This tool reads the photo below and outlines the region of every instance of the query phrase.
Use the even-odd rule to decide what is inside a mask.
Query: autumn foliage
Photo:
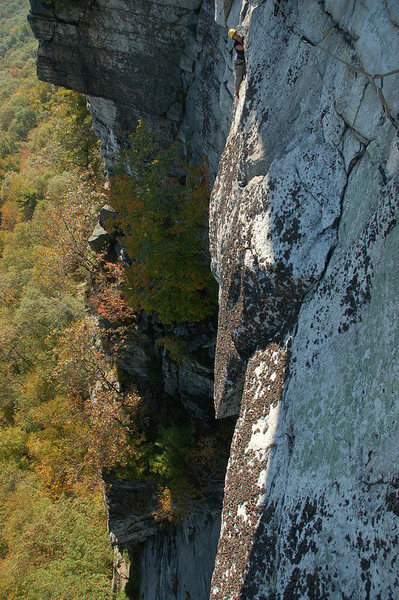
[[[87,241],[103,200],[103,175],[98,153],[98,141],[93,134],[84,96],[37,81],[35,61],[37,43],[26,19],[28,8],[27,0],[6,0],[0,12],[0,296],[0,600],[49,598],[61,600],[112,600],[110,574],[112,569],[111,552],[108,542],[99,467],[106,455],[109,464],[115,460],[114,445],[127,437],[125,409],[133,393],[116,402],[115,391],[97,390],[98,402],[91,404],[87,389],[81,398],[76,390],[70,394],[61,386],[61,351],[66,331],[85,318],[84,294],[87,279],[99,262],[88,251]],[[108,418],[112,413],[108,430],[100,425],[102,418]]]
[[[122,156],[130,173],[118,173],[112,178],[110,192],[110,203],[118,214],[118,221],[123,234],[122,242],[131,260],[131,264],[126,271],[126,296],[131,307],[136,310],[156,311],[164,324],[173,321],[198,321],[213,313],[215,309],[215,285],[210,272],[208,255],[206,251],[206,227],[209,196],[209,178],[205,161],[192,168],[182,163],[177,145],[165,150],[160,150],[141,122],[131,140],[131,148]]]
[[[111,471],[117,475],[151,480],[158,490],[157,519],[175,521],[204,490],[205,472],[211,477],[220,447],[209,430],[189,416],[180,402],[155,389],[150,377],[139,394],[129,375],[114,362],[136,320],[135,310],[155,311],[162,322],[199,320],[215,312],[215,283],[209,271],[206,230],[209,181],[205,161],[192,168],[184,164],[177,146],[161,149],[141,124],[131,142],[130,149],[120,157],[126,169],[115,170],[109,193],[105,191],[104,173],[84,96],[38,81],[35,75],[36,42],[26,20],[26,0],[7,0],[0,14],[0,99],[0,600],[77,600],[111,600],[111,565],[103,505],[101,473]],[[131,265],[113,264],[90,251],[87,241],[97,220],[98,212],[107,201],[118,213],[120,239],[131,260]],[[154,342],[155,353],[166,352],[176,364],[184,360],[185,343],[165,329],[165,335]],[[147,369],[160,370],[155,360]],[[57,0],[57,8],[70,1]]]
[[[96,282],[96,286],[93,286],[93,290],[87,302],[89,307],[101,317],[114,326],[127,322],[132,319],[135,314],[133,310],[127,303],[122,292],[124,284],[125,274],[125,268],[123,264],[119,262],[118,263],[104,262],[101,270],[97,273]]]

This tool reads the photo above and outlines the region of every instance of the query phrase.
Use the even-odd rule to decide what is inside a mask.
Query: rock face
[[[163,392],[179,400],[195,415],[207,421],[214,420],[209,411],[212,407],[213,387],[213,372],[211,365],[214,359],[215,331],[211,321],[195,324],[162,326],[155,319],[151,319],[144,312],[136,316],[136,323],[132,323],[123,337],[123,342],[116,355],[118,366],[131,375],[139,382],[150,382],[155,378]],[[163,347],[161,341],[169,336],[182,345],[182,356],[172,358],[169,352]]]
[[[141,553],[141,567],[140,600],[153,600],[157,598],[164,600],[180,600],[209,598],[212,571],[220,530],[220,511],[215,512],[204,512],[187,516],[174,530],[172,534],[160,533],[156,536],[148,538]]]
[[[233,91],[231,80],[231,70],[227,66],[230,48],[222,29],[216,25],[213,16],[214,7],[211,0],[152,0],[88,0],[78,3],[66,3],[67,8],[55,10],[54,5],[32,0],[29,21],[39,43],[37,67],[40,79],[77,90],[87,95],[95,132],[101,138],[104,157],[109,167],[115,160],[115,154],[134,130],[139,118],[144,119],[150,127],[168,139],[178,137],[184,141],[191,141],[194,151],[201,156],[206,153],[215,171],[230,126]]]
[[[156,487],[150,483],[137,481],[131,482],[123,482],[116,479],[110,480],[106,480],[104,494],[109,526],[109,535],[111,544],[121,547],[131,547],[158,532],[158,526],[153,515],[157,503],[156,496]]]
[[[399,596],[397,519],[399,515],[398,430],[399,362],[398,195],[399,157],[397,131],[385,117],[376,92],[382,81],[365,76],[399,69],[399,12],[396,0],[324,0],[268,0],[264,1],[218,0],[214,11],[210,3],[151,7],[172,30],[180,20],[184,25],[165,52],[158,20],[142,19],[144,3],[113,0],[114,14],[106,20],[108,3],[101,0],[79,13],[73,23],[33,2],[32,27],[42,40],[39,51],[39,76],[89,93],[94,122],[108,160],[139,115],[163,130],[191,142],[195,153],[208,155],[213,169],[218,171],[211,200],[210,237],[213,270],[220,284],[220,308],[215,367],[215,401],[218,416],[239,414],[226,479],[222,525],[210,597],[215,600],[393,599]],[[237,26],[246,35],[247,77],[242,85],[238,103],[232,107],[231,62],[224,27]],[[161,102],[151,74],[128,67],[137,45],[146,53],[156,47],[157,75],[170,74],[171,88]],[[67,45],[74,48],[75,73],[90,71],[92,64],[82,58],[82,48],[95,58],[96,85],[80,74],[75,82],[64,59]],[[398,74],[384,78],[383,93],[394,117],[399,113]],[[149,78],[145,94],[133,93],[140,78]],[[140,27],[128,28],[134,9],[140,17]],[[161,541],[152,539],[152,556],[158,556]],[[195,36],[187,33],[195,25]]]
[[[151,119],[166,117],[169,111],[171,120],[179,120],[179,110],[175,105],[179,103],[180,81],[179,61],[189,37],[190,29],[195,29],[199,0],[188,0],[177,4],[173,2],[152,2],[136,1],[133,8],[128,0],[100,0],[95,2],[83,2],[77,5],[73,4],[55,14],[54,10],[41,4],[33,4],[35,18],[31,18],[31,25],[41,41],[38,56],[38,75],[42,78],[94,96],[111,100],[118,114],[117,118],[122,129],[130,129],[135,117],[145,117]],[[150,107],[147,100],[150,96],[152,101]]]
[[[332,27],[322,44],[328,51],[370,73],[395,70],[399,43],[398,12],[393,2],[286,2],[275,16],[273,1],[249,9],[242,26],[248,33],[248,76],[221,161],[212,199],[211,220],[211,247],[215,271],[220,283],[220,310],[215,375],[216,408],[220,416],[240,411],[232,446],[226,482],[222,526],[211,597],[218,600],[247,599],[395,598],[399,593],[397,533],[398,499],[398,288],[398,153],[396,131],[384,116],[377,94],[376,82],[300,39],[298,29],[317,41]],[[385,78],[383,92],[395,116],[398,110],[398,75]]]
[[[114,592],[120,591],[129,579],[139,591],[140,600],[153,600],[157,598],[164,600],[184,600],[188,598],[205,599],[209,597],[212,573],[220,529],[220,509],[202,507],[183,518],[178,525],[169,524],[160,528],[160,523],[154,519],[153,512],[156,507],[156,489],[151,484],[142,482],[124,482],[108,479],[105,490],[105,499],[107,508],[110,540],[115,550],[114,577]],[[126,559],[126,552],[132,557],[139,557],[129,565]]]

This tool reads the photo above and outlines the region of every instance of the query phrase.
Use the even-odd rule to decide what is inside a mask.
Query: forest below
[[[1,599],[76,598],[109,598],[112,554],[107,537],[102,491],[96,470],[87,458],[89,424],[83,412],[63,393],[62,374],[56,372],[65,329],[85,317],[84,297],[88,271],[92,268],[86,242],[99,206],[103,200],[103,171],[84,98],[38,81],[36,75],[35,60],[37,45],[26,19],[29,8],[28,1],[14,0],[3,5],[0,17],[1,62],[0,67],[0,176],[1,180],[0,289],[1,432],[0,437],[0,595]]]
[[[155,311],[161,323],[200,320],[215,314],[216,296],[204,244],[209,186],[205,163],[192,168],[180,162],[178,148],[160,149],[142,123],[109,184],[83,96],[39,81],[35,74],[36,42],[25,17],[30,9],[27,0],[10,0],[0,13],[0,181],[1,185],[0,216],[0,600],[95,600],[111,598],[112,553],[107,536],[101,473],[111,470],[122,476],[154,480],[160,493],[157,518],[174,522],[191,501],[206,493],[200,479],[204,472],[223,470],[226,458],[226,430],[206,427],[189,418],[170,398],[168,409],[150,415],[145,399],[125,374],[123,379],[108,350],[120,342],[120,331],[131,323],[136,310]],[[116,228],[125,232],[124,243],[133,260],[127,269],[90,250],[87,243],[101,207],[109,201],[118,212]],[[169,337],[159,340],[177,362],[183,349],[176,339]],[[101,320],[111,326],[107,337],[98,325]]]

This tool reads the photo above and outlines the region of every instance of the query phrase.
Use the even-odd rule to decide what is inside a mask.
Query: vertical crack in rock
[[[358,164],[366,151],[366,147],[362,145],[357,153],[351,158],[348,166],[346,170],[346,174],[347,178],[344,186],[341,193],[340,204],[340,209],[339,214],[334,222],[332,226],[338,233],[343,210],[343,206],[345,198],[345,194],[348,187],[349,182],[351,174],[356,165]],[[325,274],[327,271],[333,255],[334,251],[337,246],[338,242],[338,236],[335,244],[331,246],[326,256],[324,269],[322,271],[318,280],[308,293],[311,293],[319,284],[324,278]],[[340,153],[343,163],[346,161],[342,153]]]

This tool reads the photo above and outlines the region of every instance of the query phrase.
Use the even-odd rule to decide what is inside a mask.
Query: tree
[[[87,317],[66,330],[58,342],[55,352],[57,357],[57,365],[54,371],[59,390],[68,396],[70,409],[74,413],[79,413],[85,422],[87,429],[85,456],[85,463],[90,465],[99,472],[102,468],[110,468],[119,465],[134,464],[137,471],[141,471],[147,443],[138,423],[146,420],[146,407],[134,389],[125,391],[121,390],[110,360],[102,347],[98,325],[95,317]]]
[[[134,310],[142,309],[158,312],[162,322],[189,320],[201,320],[215,311],[215,283],[211,275],[205,239],[207,210],[209,195],[209,178],[204,160],[192,169],[182,163],[178,147],[174,145],[166,150],[159,149],[141,122],[131,140],[131,148],[123,155],[131,175],[120,173],[111,178],[110,203],[117,212],[118,223],[124,235],[122,242],[132,262],[126,272],[126,297]]]
[[[60,150],[60,160],[64,167],[69,168],[73,165],[86,171],[91,168],[98,173],[102,166],[102,162],[99,156],[99,142],[97,137],[93,134],[91,116],[87,109],[86,100],[85,96],[69,90],[59,89],[58,94],[56,134]]]
[[[36,42],[26,20],[26,0],[7,0],[0,12],[0,180],[1,187],[0,219],[0,600],[76,600],[111,599],[111,556],[107,539],[100,481],[100,464],[115,464],[121,457],[134,428],[130,422],[128,403],[134,405],[133,394],[118,394],[112,389],[98,389],[93,403],[87,389],[82,396],[76,389],[69,395],[60,390],[53,369],[56,359],[52,351],[67,329],[84,316],[84,286],[96,263],[86,245],[102,200],[101,161],[84,98],[72,92],[57,92],[56,87],[38,81],[35,72]]]
[[[101,494],[92,494],[84,498],[73,499],[62,497],[55,501],[42,494],[37,488],[35,478],[27,477],[17,482],[14,490],[8,497],[8,502],[2,510],[4,519],[3,544],[5,555],[0,562],[0,599],[49,600],[59,599],[66,600],[93,600],[93,598],[108,600],[112,599],[110,579],[112,556],[106,533],[104,511]]]

